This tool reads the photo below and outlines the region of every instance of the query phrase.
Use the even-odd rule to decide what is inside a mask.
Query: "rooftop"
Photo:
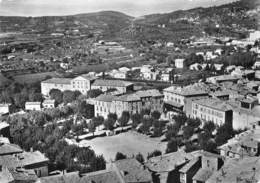
[[[84,74],[82,75],[81,75],[73,79],[73,80],[78,78],[81,77],[87,80],[91,80],[92,81],[98,78],[95,78],[97,77],[91,76],[88,74]]]
[[[138,162],[135,158],[131,158],[133,159],[127,159],[121,160],[114,162],[115,165],[120,173],[122,177],[126,183],[139,182],[152,182],[152,178],[150,172],[146,169],[145,169],[143,165]]]
[[[25,105],[41,105],[41,102],[26,102]]]
[[[55,100],[44,100],[43,104],[54,104],[55,102]]]
[[[65,84],[70,85],[72,79],[70,78],[51,78],[53,79],[46,80],[41,83],[55,84]]]
[[[4,143],[5,144],[0,144],[0,156],[8,154],[13,154],[22,153],[23,151],[20,147],[14,144],[10,144]]]
[[[193,159],[185,165],[179,170],[180,172],[185,173],[190,170],[190,168],[194,166],[199,160],[200,159],[196,157],[196,158]]]
[[[0,130],[6,128],[10,126],[7,122],[0,122]]]
[[[204,99],[194,100],[193,102],[200,105],[215,109],[221,111],[229,111],[233,109],[230,107],[231,106],[222,101],[217,99],[209,98]]]
[[[258,157],[246,157],[242,159],[228,159],[225,163],[223,167],[218,171],[213,173],[213,175],[208,179],[207,183],[225,182],[230,183],[237,183],[239,179],[239,182],[259,182],[260,180],[260,158]],[[251,180],[255,179],[254,180],[254,181]]]
[[[120,87],[126,87],[132,85],[133,85],[133,83],[125,81],[119,80],[105,80],[100,79],[96,80],[93,84],[93,86],[105,86]]]
[[[193,180],[195,180],[201,182],[206,182],[206,180],[208,180],[212,174],[212,171],[211,171],[207,169],[201,169],[203,168],[199,169],[199,171],[194,175]]]
[[[195,157],[191,154],[186,153],[183,151],[179,151],[174,153],[164,154],[164,155],[151,158],[147,161],[146,165],[148,168],[149,169],[154,172],[169,172],[173,170],[177,167],[184,164],[185,163],[194,158]]]
[[[97,101],[111,102],[117,97],[110,95],[101,95],[96,98],[94,99]]]
[[[163,90],[166,92],[168,92],[177,94],[183,96],[189,96],[204,95],[208,95],[208,94],[205,90],[205,88],[201,88],[200,86],[196,86],[190,85],[192,86],[183,87],[185,88],[180,87],[172,86]]]
[[[39,183],[79,183],[80,181],[79,172],[70,172],[72,173],[67,173],[63,175],[64,174],[60,175],[50,176],[46,177],[42,177],[39,179]]]
[[[81,182],[92,183],[92,182],[99,183],[123,183],[118,175],[115,171],[109,170],[100,170],[102,171],[98,171],[90,173],[85,174],[81,179]]]

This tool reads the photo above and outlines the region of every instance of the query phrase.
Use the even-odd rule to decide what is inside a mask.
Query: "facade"
[[[10,108],[11,104],[0,104],[0,116],[2,114],[6,114],[10,112]]]
[[[180,183],[191,183],[193,182],[192,178],[197,172],[200,169],[201,165],[201,157],[196,157],[185,165],[179,170],[180,174]]]
[[[215,123],[216,125],[220,126],[226,124],[231,125],[232,127],[233,113],[231,107],[224,102],[220,100],[211,98],[207,98],[207,99],[194,100],[192,103],[192,117],[195,118],[201,119],[203,121],[211,121]]]
[[[41,102],[26,102],[25,105],[25,110],[30,111],[37,111],[41,110]]]
[[[45,100],[42,104],[43,108],[46,109],[51,108],[55,108],[55,100]]]
[[[140,113],[143,109],[148,109],[152,111],[157,111],[162,112],[163,106],[163,95],[157,90],[147,90],[145,91],[139,91],[132,94],[128,94],[120,96],[102,95],[96,98],[94,104],[95,102],[95,116],[102,116],[106,118],[109,113],[116,113],[120,117],[123,111],[127,111],[131,114]]]
[[[54,78],[41,82],[41,93],[45,96],[49,96],[49,92],[53,89],[57,89],[63,92],[63,91],[68,90],[75,91],[79,91],[83,94],[87,94],[87,93],[91,88],[91,84],[94,82],[95,78],[87,75],[82,75],[75,78]]]
[[[175,67],[181,69],[185,68],[184,67],[184,65],[185,59],[175,59]]]
[[[192,109],[189,109],[191,105],[189,104],[188,103],[189,100],[208,96],[208,93],[205,91],[199,88],[195,87],[184,87],[186,88],[172,86],[163,90],[164,97],[164,101],[166,110],[172,110],[178,112],[186,112],[188,116],[192,112],[188,112]]]
[[[99,89],[103,91],[104,92],[108,91],[110,89],[116,89],[122,93],[125,93],[129,91],[133,91],[133,83],[125,81],[117,80],[107,80],[97,79],[99,80],[94,80],[96,81],[92,84],[91,89]]]

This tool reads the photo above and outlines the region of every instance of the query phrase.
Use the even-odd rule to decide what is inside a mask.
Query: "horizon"
[[[56,0],[57,1],[49,0],[0,0],[0,16],[19,16],[30,17],[53,16],[66,16],[79,14],[92,13],[106,11],[113,11],[120,12],[133,17],[138,17],[153,14],[168,13],[179,10],[185,10],[200,7],[204,7],[217,6],[237,1],[238,0],[162,0],[159,3],[158,0],[144,0],[140,2],[130,2],[127,0],[111,0],[108,2],[104,2],[104,0],[64,0],[62,4]],[[183,1],[187,1],[184,4]]]

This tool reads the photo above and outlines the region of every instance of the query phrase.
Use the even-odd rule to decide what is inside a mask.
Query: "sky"
[[[86,13],[107,10],[119,11],[135,17],[156,13],[164,13],[182,9],[188,9],[200,6],[204,7],[223,4],[229,2],[236,1],[234,0],[0,0],[0,15],[9,16],[40,16],[63,15],[70,15],[82,13]]]

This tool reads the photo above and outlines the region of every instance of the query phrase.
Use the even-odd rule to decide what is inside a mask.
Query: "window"
[[[207,167],[210,167],[210,162],[211,161],[207,160]]]

